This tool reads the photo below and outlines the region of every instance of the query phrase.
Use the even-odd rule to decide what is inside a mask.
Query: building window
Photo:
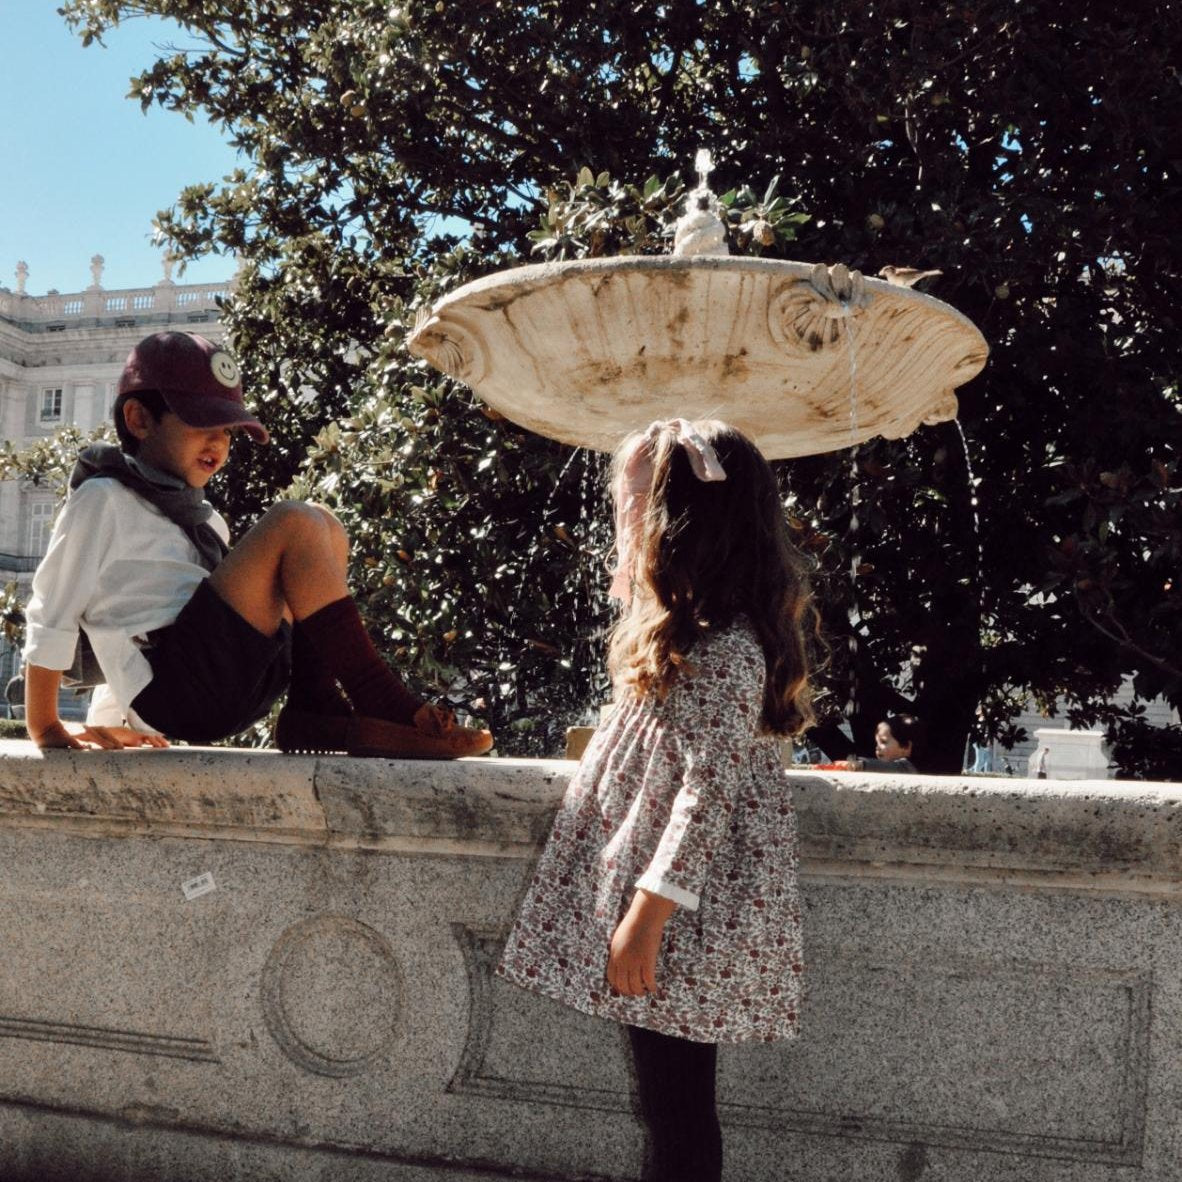
[[[73,423],[82,430],[90,430],[95,425],[95,387],[91,384],[79,384],[74,387],[73,416]]]
[[[29,503],[28,554],[39,557],[47,551],[52,530],[55,507],[55,502],[51,500],[40,500]]]
[[[42,389],[41,394],[40,413],[39,418],[42,423],[56,422],[60,421],[62,414],[62,387]]]

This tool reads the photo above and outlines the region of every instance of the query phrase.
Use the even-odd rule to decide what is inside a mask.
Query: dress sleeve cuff
[[[697,911],[700,896],[670,882],[654,871],[649,870],[637,880],[635,887],[671,900],[675,903],[691,911]]]

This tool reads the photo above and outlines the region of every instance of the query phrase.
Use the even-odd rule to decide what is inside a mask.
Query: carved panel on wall
[[[803,1037],[797,1043],[724,1047],[719,1058],[719,1112],[725,1125],[818,1135],[1135,1167],[1143,1155],[1152,979],[1150,973],[937,957],[895,962],[852,951],[813,947]],[[467,967],[471,996],[468,1042],[448,1091],[524,1102],[631,1112],[626,1054],[619,1027],[565,1009],[492,977],[506,934],[452,925]]]
[[[40,1019],[33,1019],[0,1015],[0,1037],[86,1046],[102,1049],[196,1061],[221,1062],[210,1041],[202,1038],[166,1035],[112,1027],[102,1027]]]
[[[396,956],[386,939],[372,928],[349,917],[325,915],[295,923],[283,932],[269,954],[262,976],[262,1005],[267,1028],[284,1053],[301,1067],[315,1074],[340,1077],[362,1074],[384,1057],[398,1034],[403,1006],[403,983]]]

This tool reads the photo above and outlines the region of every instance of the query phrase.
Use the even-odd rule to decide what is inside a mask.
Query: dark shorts
[[[209,743],[242,732],[267,715],[289,683],[291,664],[291,627],[284,621],[274,637],[266,636],[244,620],[204,579],[172,625],[151,632],[143,651],[154,673],[151,681],[132,703],[133,710],[148,724],[170,738],[199,743]]]

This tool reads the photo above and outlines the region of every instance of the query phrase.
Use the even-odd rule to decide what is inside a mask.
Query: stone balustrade
[[[36,297],[21,293],[0,290],[0,316],[35,329],[48,325],[77,323],[205,311],[217,311],[217,300],[231,294],[232,282],[200,284],[178,284],[169,282],[146,287],[111,290],[92,288],[76,293],[52,293]]]
[[[446,764],[281,756],[273,752],[187,749],[41,754],[25,742],[0,743],[0,1175],[8,1182],[180,1182],[224,1178],[428,1182],[483,1178],[637,1179],[643,1140],[632,1110],[620,1029],[521,992],[490,976],[498,950],[573,765],[567,762],[485,759]],[[790,773],[800,818],[809,984],[802,1037],[797,1043],[722,1049],[719,1086],[730,1179],[737,1181],[1174,1182],[1182,1156],[1182,785]]]

